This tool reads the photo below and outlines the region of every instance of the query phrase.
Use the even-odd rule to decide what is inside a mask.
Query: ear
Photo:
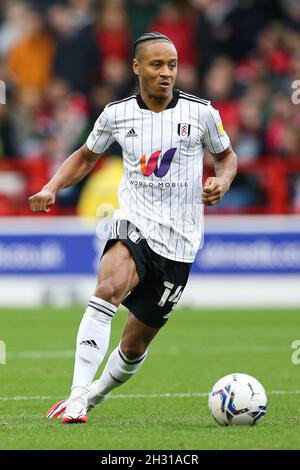
[[[139,63],[137,60],[137,59],[134,58],[133,61],[133,70],[135,74],[136,75],[138,76],[140,72]]]

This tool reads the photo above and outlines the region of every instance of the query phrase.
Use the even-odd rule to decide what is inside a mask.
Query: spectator
[[[204,95],[211,100],[213,105],[220,111],[225,127],[229,133],[234,132],[235,128],[239,127],[240,120],[238,98],[236,95],[236,86],[234,72],[234,63],[229,59],[225,57],[218,57],[211,65],[204,78]]]
[[[53,74],[66,80],[74,91],[80,91],[84,93],[88,93],[96,77],[97,71],[99,67],[100,59],[99,53],[94,33],[93,16],[87,13],[84,15],[71,9],[70,5],[56,5],[49,9],[48,18],[53,31],[56,44],[56,50],[54,58],[54,63]]]
[[[0,105],[0,160],[5,157],[6,158],[15,158],[18,154],[15,144],[14,131],[14,127],[11,118],[10,110],[8,106]]]
[[[287,156],[296,157],[300,158],[300,138],[299,127],[293,127],[295,126],[286,128],[283,137],[283,153]]]
[[[194,42],[194,32],[195,28],[194,19],[189,10],[184,9],[175,3],[161,3],[159,11],[150,28],[151,30],[160,32],[167,35],[173,42],[176,47],[180,61],[180,66],[181,68],[186,65],[195,65],[198,60],[198,54]]]
[[[122,98],[122,96],[126,95],[131,88],[130,74],[128,64],[128,60],[127,62],[117,57],[108,57],[103,61],[102,70],[102,80],[104,84],[109,84],[114,91],[115,96],[118,98]]]
[[[287,96],[291,95],[292,85],[294,81],[299,80],[300,76],[300,34],[290,30],[285,30],[285,42],[286,46],[289,51],[290,60],[289,61],[289,67],[290,65],[289,73],[283,76],[281,76],[278,82],[278,89]]]
[[[107,103],[111,102],[115,100],[115,91],[110,84],[106,83],[107,84],[97,85],[91,90],[90,99],[90,126],[92,126],[96,120],[99,116],[99,115],[107,104]]]
[[[131,59],[131,38],[128,26],[128,17],[122,0],[112,0],[108,1],[106,0],[100,10],[96,34],[97,42],[99,49],[104,60],[114,58],[121,60],[127,63],[130,57]]]
[[[195,31],[195,40],[197,47],[200,52],[201,66],[201,73],[205,72],[217,56],[222,56],[230,53],[229,43],[229,28],[225,23],[226,16],[234,7],[234,1],[223,2],[222,0],[193,0],[193,3],[200,12]]]
[[[128,0],[128,15],[131,33],[133,42],[140,36],[151,29],[150,27],[157,13],[159,2],[159,0]]]
[[[129,95],[135,90],[134,76],[131,72],[132,44],[136,37],[148,30],[158,30],[170,36],[177,46],[180,64],[177,86],[186,91],[210,100],[220,111],[224,125],[242,164],[259,160],[266,156],[281,160],[279,168],[300,158],[299,138],[300,120],[299,91],[293,88],[300,79],[300,0],[180,0],[176,1],[142,0],[38,0],[25,1],[1,0],[0,5],[0,78],[6,90],[6,105],[0,105],[0,158],[38,159],[42,156],[51,174],[73,149],[83,143],[97,117],[106,104]],[[248,210],[249,204],[261,204],[263,195],[255,177],[239,174],[230,193],[215,210]],[[299,211],[299,179],[295,174],[290,182],[290,203]],[[76,204],[81,188],[80,184],[75,192],[66,190],[59,198],[62,207]],[[120,156],[120,147],[115,143],[106,153]]]
[[[54,50],[54,44],[52,39],[45,29],[45,24],[42,17],[37,11],[30,9],[25,13],[26,21],[26,33],[20,42],[8,52],[7,59],[10,72],[12,79],[18,87],[33,87],[39,90],[45,90],[50,80],[52,65]]]
[[[19,88],[15,94],[12,106],[12,110],[11,117],[14,128],[14,136],[17,155],[23,158],[34,158],[40,156],[41,146],[41,134],[37,126],[37,118],[38,112],[42,103],[42,97],[40,89],[28,86],[24,86]]]
[[[295,118],[294,110],[294,106],[291,99],[281,94],[274,95],[271,111],[271,115],[266,128],[266,140],[265,144],[266,148],[266,152],[272,155],[284,155],[287,151],[287,139],[286,137],[288,129],[292,126]]]
[[[284,41],[284,31],[280,24],[274,24],[261,31],[257,36],[257,54],[262,57],[266,64],[268,69],[271,74],[282,75],[287,75],[290,71],[290,55],[288,50],[285,46]]]
[[[280,4],[282,9],[286,16],[286,19],[291,27],[299,32],[300,30],[300,5],[298,0],[280,0]]]
[[[239,103],[239,107],[240,123],[237,140],[235,144],[235,148],[239,157],[240,162],[249,162],[255,160],[261,153],[263,147],[262,122],[261,109],[258,102],[254,100],[250,94],[242,98]]]
[[[177,49],[178,55],[180,62],[180,66],[177,78],[177,86],[191,93],[197,93],[198,83],[197,65],[199,61],[199,55],[194,43],[195,25],[194,19],[189,9],[180,4],[178,5],[174,2],[170,2],[161,4],[159,11],[150,28],[151,30],[161,32],[171,38]]]
[[[0,25],[0,57],[4,56],[21,41],[26,33],[26,15],[27,9],[24,3],[10,1],[3,4],[3,21]]]
[[[271,21],[279,19],[282,17],[282,12],[277,0],[239,0],[227,14],[225,20],[225,25],[228,29],[228,33],[227,52],[233,60],[238,61],[248,56],[255,48],[255,41],[257,36]]]
[[[122,98],[122,95],[119,96],[119,94],[115,87],[108,81],[107,81],[101,85],[98,85],[93,88],[90,97],[90,115],[89,128],[91,129],[99,115],[107,104],[108,103],[116,100],[116,98]],[[109,149],[109,154],[118,156],[121,158],[122,154],[122,150],[119,144],[115,140],[112,144]],[[86,138],[89,136],[87,131]]]

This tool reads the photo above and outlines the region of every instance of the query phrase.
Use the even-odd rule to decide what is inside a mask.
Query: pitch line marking
[[[109,399],[118,399],[155,398],[181,398],[204,397],[208,397],[209,394],[205,392],[196,392],[194,393],[172,393],[150,394],[118,394],[110,396]],[[0,395],[0,401],[33,401],[52,400],[54,401],[59,399],[53,396],[21,396],[1,397]],[[266,393],[269,395],[300,395],[300,390],[276,390]]]
[[[73,358],[75,354],[75,350],[66,350],[64,351],[19,351],[7,353],[7,359],[33,359],[66,358]]]
[[[63,358],[73,358],[75,354],[75,350],[63,350],[61,351],[19,351],[7,352],[7,360],[11,360],[20,359],[24,360],[28,359],[40,359]],[[285,352],[289,349],[284,346],[280,347],[276,347],[265,345],[257,345],[255,346],[238,347],[220,348],[216,347],[210,348],[206,348],[202,350],[198,350],[197,353],[199,355],[208,355],[214,353],[218,353],[223,352],[227,353],[240,351],[238,352],[244,353],[248,352],[255,353],[262,353],[266,352],[269,353],[271,352],[276,353]],[[155,356],[163,354],[172,356],[180,354],[180,350],[176,348],[172,348],[168,351],[161,352],[157,351],[152,351],[151,355]]]

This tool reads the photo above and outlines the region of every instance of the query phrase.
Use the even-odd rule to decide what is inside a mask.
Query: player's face
[[[177,52],[174,46],[168,42],[161,41],[151,42],[142,46],[137,59],[134,59],[133,66],[134,72],[139,76],[140,88],[150,96],[157,98],[166,98],[170,96],[176,80],[177,72]]]

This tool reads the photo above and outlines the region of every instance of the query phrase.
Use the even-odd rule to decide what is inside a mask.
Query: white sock
[[[74,368],[73,381],[70,398],[77,397],[89,389],[94,377],[106,354],[109,343],[112,319],[116,313],[117,307],[106,301],[94,296],[92,296],[80,324],[77,336],[76,345],[75,364]]]
[[[111,354],[101,376],[92,389],[91,393],[87,395],[89,402],[90,400],[96,404],[104,399],[114,389],[127,381],[137,372],[144,362],[147,355],[147,350],[141,357],[131,360],[126,358],[119,345]],[[96,401],[92,399],[96,397]]]

